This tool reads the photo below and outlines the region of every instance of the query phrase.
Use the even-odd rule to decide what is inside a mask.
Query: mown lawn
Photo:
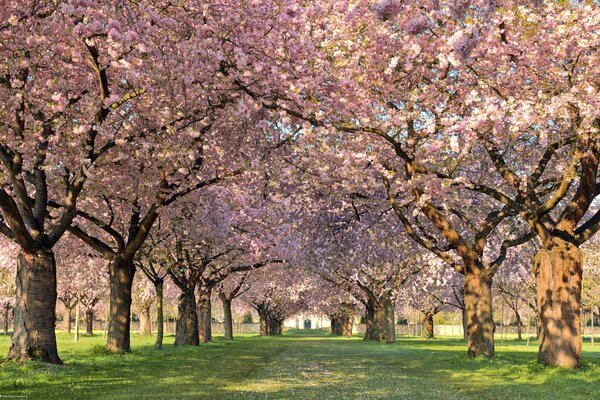
[[[59,350],[65,366],[51,366],[34,363],[21,366],[5,360],[0,367],[0,398],[15,396],[32,399],[286,399],[600,399],[600,343],[593,347],[586,343],[584,367],[576,371],[541,368],[535,361],[536,343],[527,348],[522,342],[506,341],[503,346],[498,339],[498,357],[493,360],[470,360],[466,358],[464,341],[443,339],[429,341],[402,338],[394,345],[367,343],[358,338],[333,338],[323,334],[300,335],[297,331],[281,337],[269,338],[245,336],[228,343],[218,336],[213,343],[196,348],[175,348],[169,344],[161,352],[153,349],[153,338],[133,337],[133,353],[125,355],[107,355],[101,350],[102,336],[84,337],[76,344],[70,336],[59,335]],[[9,342],[8,337],[0,336],[0,354],[6,354]],[[173,337],[166,337],[166,343],[172,343]]]

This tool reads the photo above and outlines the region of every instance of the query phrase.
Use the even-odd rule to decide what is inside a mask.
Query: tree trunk
[[[130,352],[130,328],[131,306],[132,299],[131,294],[135,270],[134,263],[123,261],[119,256],[113,260],[109,263],[110,287],[110,314],[108,330],[107,349],[112,352]]]
[[[265,336],[269,335],[269,324],[268,317],[266,313],[263,309],[259,307],[258,309],[260,326],[260,334],[261,336]]]
[[[466,307],[463,306],[461,309],[462,320],[463,332],[463,339],[467,341],[468,322]]]
[[[385,313],[385,339],[388,344],[396,342],[396,333],[395,329],[396,325],[395,314],[395,301],[388,296],[385,296],[382,300]]]
[[[466,273],[465,278],[464,301],[466,310],[467,320],[467,331],[468,353],[470,357],[475,357],[482,356],[490,358],[495,355],[494,340],[494,336],[495,326],[493,321],[492,306],[492,290],[491,292],[492,279],[483,271],[465,264]]]
[[[178,307],[178,314],[176,326],[176,332],[175,345],[187,345],[198,346],[199,344],[198,325],[196,303],[195,292],[195,287],[188,287],[180,293]]]
[[[71,333],[71,319],[72,309],[68,307],[67,306],[65,310],[64,323],[64,332],[70,335]]]
[[[365,306],[365,316],[364,314],[365,322],[365,329],[364,340],[375,340],[374,323],[375,310],[374,309],[373,303],[369,301]]]
[[[231,300],[224,297],[220,297],[223,305],[224,319],[224,336],[225,340],[233,340],[233,322],[232,317]]]
[[[93,328],[94,314],[94,310],[92,309],[87,309],[86,312],[86,335],[91,336],[93,336]]]
[[[539,362],[546,365],[574,368],[579,365],[582,347],[580,313],[582,269],[582,256],[578,247],[555,237],[550,247],[544,247],[538,251],[534,259],[534,270],[536,275],[537,291],[537,300],[541,318],[540,345],[538,356]]]
[[[330,317],[331,330],[331,334],[335,336],[339,336],[341,335],[341,331],[339,321],[337,317],[332,317],[334,316]]]
[[[517,340],[522,341],[522,329],[523,325],[521,317],[519,311],[518,313],[518,309],[514,309],[516,321],[517,331],[517,336],[518,334]]]
[[[164,283],[161,278],[155,285],[157,305],[157,335],[155,345],[155,349],[161,349],[163,340],[164,330],[164,322],[163,299],[164,295],[163,290]]]
[[[275,318],[269,318],[270,322],[269,336],[270,335],[281,335],[282,333],[282,322],[279,320]]]
[[[391,343],[395,341],[395,316],[393,303],[388,297],[384,296],[378,301],[370,299],[366,307],[366,323],[365,340],[384,341]]]
[[[142,336],[151,336],[151,314],[150,309],[151,305],[149,304],[142,307],[140,315],[140,329],[139,334]]]
[[[212,328],[211,324],[212,322],[211,307],[212,309],[211,300],[211,293],[204,292],[200,291],[198,295],[198,310],[200,325],[199,329],[200,343],[208,343],[212,341]]]
[[[32,254],[21,251],[17,259],[16,294],[16,301],[14,311],[14,329],[11,339],[11,345],[8,357],[23,362],[33,359],[38,359],[48,363],[61,364],[57,349],[55,331],[56,316],[55,312],[57,296],[56,281],[56,267],[54,255],[51,250],[41,249]]]
[[[350,337],[352,336],[353,322],[353,316],[345,316],[339,323],[341,331],[341,335],[345,336]]]
[[[8,335],[9,317],[9,307],[5,306],[4,309],[4,316],[3,314],[4,320],[3,318],[4,324],[4,328],[3,326],[4,331],[4,335]]]
[[[434,319],[433,321],[434,316],[433,313],[429,312],[424,312],[423,315],[423,338],[428,339],[432,339],[435,337],[434,330]]]

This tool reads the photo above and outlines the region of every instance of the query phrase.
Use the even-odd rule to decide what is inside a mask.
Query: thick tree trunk
[[[94,314],[94,310],[92,309],[87,309],[86,312],[86,335],[91,336],[93,336],[93,328]]]
[[[212,315],[211,292],[199,292],[198,297],[198,303],[199,331],[200,343],[208,343],[212,341]]]
[[[179,297],[178,310],[178,314],[176,326],[176,332],[175,345],[186,345],[199,346],[198,324],[195,293],[195,287],[192,287],[182,291]]]
[[[163,340],[164,330],[164,317],[163,304],[164,292],[163,290],[164,286],[164,282],[160,279],[155,285],[157,305],[157,335],[155,345],[155,349],[161,349]]]
[[[580,313],[582,270],[582,256],[578,246],[554,237],[552,246],[540,249],[534,258],[534,270],[536,274],[537,292],[537,300],[541,318],[540,346],[538,356],[539,362],[551,366],[574,368],[579,365],[582,347]]]
[[[51,250],[41,249],[32,254],[20,252],[17,259],[16,296],[16,302],[14,310],[14,329],[11,339],[12,343],[9,352],[9,358],[22,362],[32,359],[38,359],[48,363],[61,364],[57,349],[55,331],[56,316],[55,311],[57,297],[56,280],[56,267],[54,255]]]
[[[65,310],[64,321],[64,332],[68,334],[71,334],[71,321],[72,309],[67,307]]]
[[[220,299],[222,300],[224,317],[224,336],[225,340],[233,340],[233,322],[232,317],[231,300],[223,297]]]
[[[269,334],[269,326],[270,324],[267,313],[261,308],[258,308],[260,327],[260,335],[263,336],[268,336]]]
[[[107,349],[112,352],[130,352],[130,327],[131,307],[132,297],[131,297],[135,268],[133,263],[124,261],[119,256],[110,262],[109,267],[110,291],[110,314],[108,330]]]
[[[365,306],[365,316],[364,314],[365,322],[365,329],[364,340],[375,340],[376,335],[375,334],[375,328],[374,324],[375,314],[374,306],[372,302],[368,302]]]
[[[432,339],[435,337],[434,330],[434,319],[433,321],[434,316],[433,313],[429,312],[424,312],[423,315],[423,338],[428,339]]]
[[[269,331],[269,335],[277,336],[282,334],[282,328],[283,322],[276,318],[269,317],[269,326],[270,324]]]
[[[381,341],[385,341],[392,344],[395,340],[395,320],[394,302],[386,296],[383,296],[379,301],[373,300],[369,300],[366,310],[366,323],[365,340]]]
[[[467,317],[467,331],[468,353],[470,357],[475,357],[482,356],[490,358],[495,355],[494,340],[494,336],[495,326],[493,321],[492,306],[492,278],[483,272],[473,267],[466,266],[465,282],[464,299]]]
[[[140,327],[139,334],[142,336],[151,336],[151,318],[150,305],[145,305],[147,306],[142,307],[140,315]]]
[[[330,316],[331,334],[335,336],[340,336],[341,334],[340,324],[338,318],[336,317]]]

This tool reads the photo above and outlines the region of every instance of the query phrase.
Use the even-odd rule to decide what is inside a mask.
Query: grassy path
[[[47,366],[34,362],[21,367],[11,362],[3,362],[0,368],[0,396],[17,395],[32,399],[310,399],[538,399],[546,398],[591,399],[600,397],[600,347],[586,347],[586,364],[580,371],[564,371],[540,368],[535,362],[535,345],[528,347],[512,341],[498,347],[499,356],[493,360],[468,360],[465,356],[465,345],[461,341],[400,339],[396,345],[367,343],[357,338],[350,339],[316,335],[288,335],[278,338],[242,337],[230,343],[217,338],[214,343],[196,348],[178,348],[168,345],[160,352],[152,348],[152,338],[133,337],[133,354],[115,356],[104,354],[101,348],[102,337],[84,338],[75,344],[70,337],[59,335],[59,349],[65,366]],[[0,336],[0,354],[7,354],[8,338]]]

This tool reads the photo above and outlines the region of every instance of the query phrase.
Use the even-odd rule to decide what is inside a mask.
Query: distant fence
[[[434,332],[435,336],[444,337],[464,337],[463,325],[454,325],[438,324],[434,326]],[[402,336],[422,336],[423,332],[423,324],[396,324],[396,334]],[[495,335],[512,335],[516,336],[518,333],[518,328],[514,325],[497,325]],[[600,335],[600,327],[584,326],[586,327],[582,327],[582,336]],[[353,332],[359,334],[364,334],[365,330],[365,324],[358,324],[353,327]],[[536,327],[532,325],[529,329],[530,336],[535,336],[536,332]],[[527,333],[527,327],[522,327],[521,332],[524,337]]]
[[[233,334],[259,334],[260,330],[260,323],[233,323]],[[176,320],[169,320],[164,322],[164,326],[165,334],[175,334],[176,324]],[[213,322],[211,325],[213,334],[224,334],[224,323]],[[104,321],[98,320],[94,320],[94,331],[104,331],[105,327]],[[130,331],[135,332],[139,332],[140,326],[140,322],[136,320],[131,322]],[[64,323],[61,321],[57,323],[57,330],[64,330]],[[154,319],[152,322],[152,331],[157,331],[157,323]],[[85,331],[86,328],[85,321],[82,321],[80,325],[80,331]],[[0,323],[0,334],[3,329],[3,324]],[[74,327],[74,323],[72,323],[71,330],[73,331]],[[10,326],[10,330],[12,330],[12,326]]]
[[[452,336],[463,337],[463,329],[462,325],[434,325],[434,334],[437,336],[454,337]],[[422,336],[423,330],[422,324],[396,324],[396,335],[405,336]],[[360,334],[364,334],[366,328],[365,324],[359,324],[354,326],[354,332]]]

